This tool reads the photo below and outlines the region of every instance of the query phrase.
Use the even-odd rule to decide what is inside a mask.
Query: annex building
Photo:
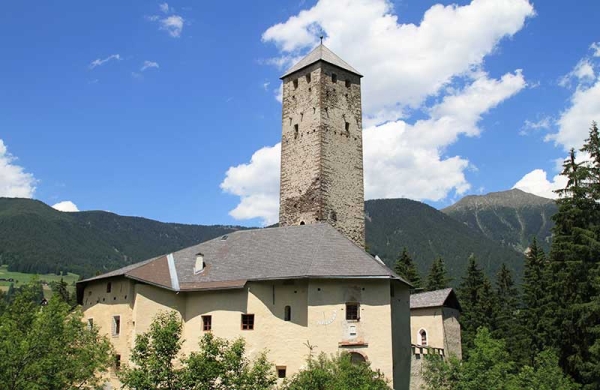
[[[368,360],[374,368],[383,372],[394,389],[409,389],[412,357],[409,284],[374,257],[365,252],[364,197],[362,139],[361,74],[321,44],[283,75],[281,186],[280,193],[280,227],[240,231],[79,282],[77,286],[79,303],[83,306],[85,318],[111,338],[119,361],[127,363],[136,335],[146,332],[155,315],[164,310],[176,310],[183,322],[184,354],[197,349],[199,339],[205,331],[228,339],[244,337],[250,356],[265,349],[280,378],[288,377],[302,368],[308,355],[307,342],[314,347],[314,352],[332,354],[347,350],[355,360]],[[107,379],[111,386],[118,387],[114,371]]]

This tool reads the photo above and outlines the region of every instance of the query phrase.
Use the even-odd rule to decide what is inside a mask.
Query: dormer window
[[[204,269],[205,264],[204,263],[204,257],[202,253],[198,253],[196,256],[196,259],[194,269],[194,274],[196,274],[202,272]]]

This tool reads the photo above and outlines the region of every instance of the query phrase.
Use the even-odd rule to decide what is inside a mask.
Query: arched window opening
[[[287,321],[291,321],[291,307],[289,306],[285,306],[284,313],[284,320]]]
[[[302,221],[301,220],[300,225],[305,225],[305,223],[306,222]]]
[[[427,346],[427,332],[423,329],[419,331],[420,341],[420,345],[423,346]]]
[[[352,364],[356,364],[365,363],[366,361],[365,357],[361,354],[357,352],[350,352],[350,359]]]

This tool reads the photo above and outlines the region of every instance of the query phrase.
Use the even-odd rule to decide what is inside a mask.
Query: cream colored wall
[[[84,312],[84,320],[93,319],[94,325],[98,327],[100,334],[106,334],[112,343],[116,354],[121,355],[121,362],[125,363],[129,360],[130,350],[135,338],[132,313],[133,304],[135,297],[133,281],[123,278],[110,278],[102,280],[88,283],[84,290],[82,301],[82,305]],[[120,316],[121,324],[120,334],[117,336],[112,336],[112,326],[113,316]],[[111,369],[107,378],[114,387],[118,384],[114,370]],[[111,283],[111,292],[107,294],[106,289],[109,282]]]
[[[367,357],[373,368],[381,370],[391,382],[394,377],[392,346],[392,313],[390,303],[390,280],[299,280],[295,281],[250,282],[244,289],[184,293],[180,294],[148,285],[137,284],[129,289],[135,292],[135,299],[127,304],[127,337],[116,340],[115,349],[120,353],[125,364],[129,354],[124,352],[132,346],[135,335],[146,331],[157,312],[173,309],[177,311],[184,320],[182,353],[187,354],[198,349],[198,342],[203,333],[201,315],[212,315],[212,331],[216,336],[232,339],[242,336],[246,341],[249,355],[254,356],[264,350],[268,350],[268,358],[274,365],[287,367],[287,377],[291,376],[304,366],[309,350],[305,344],[310,343],[314,348],[313,353],[335,354],[341,351],[358,352]],[[93,315],[100,321],[109,321],[112,313],[125,310],[117,304],[110,303],[84,309],[86,317]],[[345,318],[345,302],[360,302],[360,321],[348,322]],[[241,313],[255,314],[255,330],[241,330]],[[402,290],[399,295],[403,303],[398,305],[398,316],[408,319],[408,293]],[[288,305],[292,308],[291,322],[284,321],[284,308]],[[360,340],[367,345],[339,347],[339,343],[346,343]],[[351,337],[348,330],[351,325],[356,326],[357,337]],[[90,284],[83,293],[100,288]],[[111,328],[102,326],[100,330],[110,333]],[[402,345],[401,340],[396,340],[395,344]],[[119,384],[112,379],[112,386]],[[405,334],[406,345],[410,344]]]
[[[442,307],[435,308],[412,309],[410,312],[411,324],[411,343],[417,345],[421,345],[421,341],[419,336],[419,332],[421,329],[425,329],[427,333],[428,346],[435,348],[444,348],[444,339],[443,316]]]

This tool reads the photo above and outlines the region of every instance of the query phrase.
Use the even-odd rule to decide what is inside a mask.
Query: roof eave
[[[364,77],[363,75],[355,71],[350,70],[339,66],[323,59],[319,59],[306,65],[298,69],[291,71],[286,72],[285,74],[280,77],[280,80],[282,80],[293,74],[305,69],[310,66],[316,63],[320,62],[324,62],[328,64],[336,67],[343,70],[358,76],[360,78]]]

